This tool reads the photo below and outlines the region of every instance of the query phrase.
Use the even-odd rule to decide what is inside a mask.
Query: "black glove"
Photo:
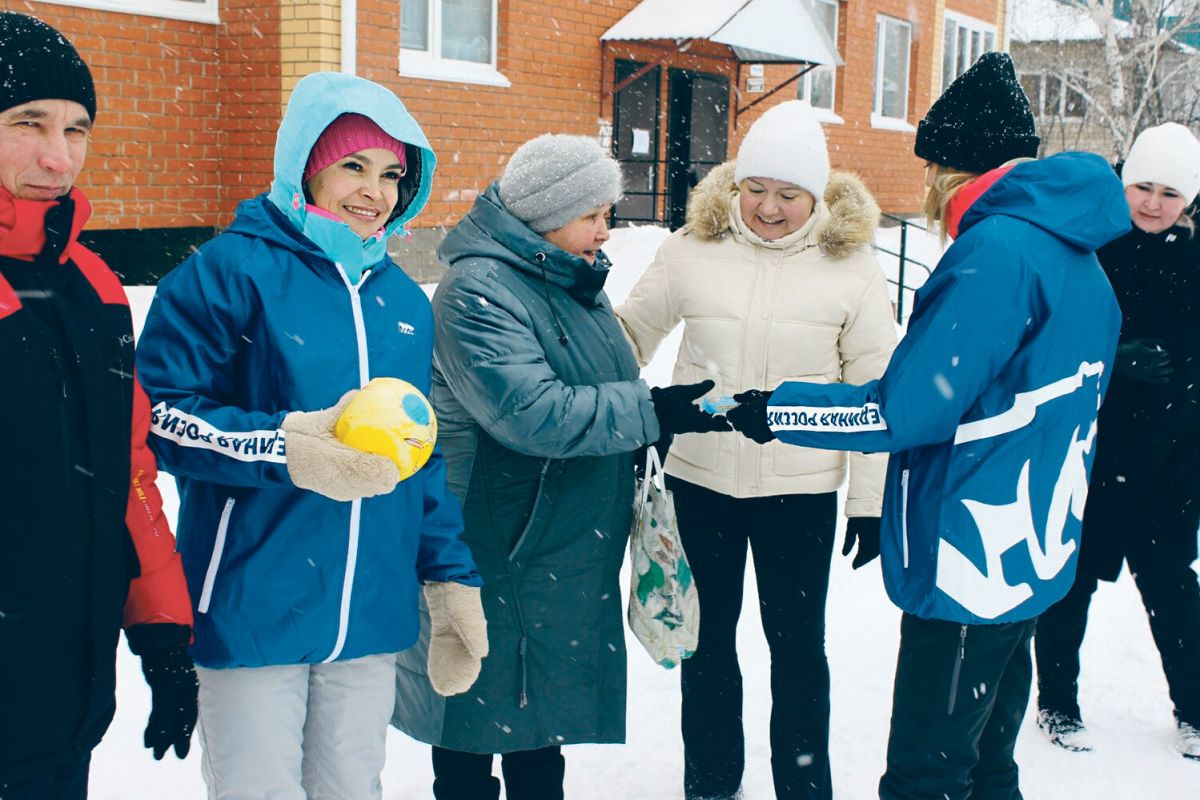
[[[192,660],[186,651],[191,629],[181,625],[158,623],[134,625],[125,632],[134,653],[141,656],[143,674],[151,690],[152,700],[151,712],[144,736],[145,747],[152,749],[155,760],[160,760],[172,746],[178,758],[185,758],[190,748],[190,737],[196,723],[198,683]]]
[[[766,409],[772,393],[755,389],[733,395],[732,399],[740,405],[726,412],[725,417],[733,428],[748,438],[760,444],[764,444],[776,438],[769,428],[766,418]]]
[[[655,414],[662,434],[674,434],[725,431],[731,430],[729,423],[722,417],[707,413],[695,404],[696,400],[714,388],[715,384],[711,379],[695,384],[651,388],[650,392]]]
[[[847,520],[846,530],[842,552],[842,556],[849,556],[857,539],[858,545],[857,552],[852,562],[852,569],[857,569],[871,562],[880,555],[880,533],[881,521],[879,517],[852,517]]]
[[[1133,338],[1119,343],[1117,348],[1114,367],[1115,374],[1132,381],[1150,384],[1165,384],[1169,382],[1169,377],[1174,371],[1170,363],[1170,355],[1160,341],[1148,338]]]

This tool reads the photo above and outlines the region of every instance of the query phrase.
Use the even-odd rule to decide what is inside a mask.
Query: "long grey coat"
[[[468,693],[444,699],[433,694],[426,675],[423,643],[401,655],[394,725],[416,738],[463,752],[502,753],[571,743],[624,741],[626,668],[619,572],[632,515],[632,451],[659,435],[647,385],[638,378],[638,366],[602,289],[609,263],[602,257],[593,265],[554,246],[508,213],[493,185],[445,240],[438,254],[451,267],[435,295],[435,371],[431,399],[439,419],[439,441],[447,460],[449,485],[464,503],[465,534],[482,576],[490,649],[478,681]]]

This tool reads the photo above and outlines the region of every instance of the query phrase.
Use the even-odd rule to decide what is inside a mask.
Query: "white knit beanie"
[[[824,195],[830,167],[825,135],[810,104],[804,101],[794,100],[776,105],[763,114],[751,127],[744,138],[737,155],[734,181],[739,184],[746,178],[764,178],[784,181],[805,189],[819,202]]]
[[[1159,183],[1180,193],[1190,205],[1200,191],[1200,143],[1188,128],[1177,123],[1170,122],[1143,130],[1136,138],[1122,168],[1122,180],[1125,187],[1138,183]]]
[[[617,201],[622,191],[620,166],[595,140],[582,136],[559,134],[544,134],[525,143],[512,155],[498,183],[499,195],[506,208],[537,233],[545,233],[556,229],[580,217],[591,209],[611,205]]]

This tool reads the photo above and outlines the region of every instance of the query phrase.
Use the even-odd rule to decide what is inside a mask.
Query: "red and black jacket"
[[[130,309],[120,282],[99,257],[79,244],[77,239],[91,208],[79,189],[51,202],[18,200],[0,188],[0,477],[0,783],[16,780],[79,757],[97,745],[114,714],[115,648],[120,627],[144,623],[192,624],[191,608],[180,562],[155,483],[156,463],[146,444],[150,413],[148,401],[133,375],[134,351]]]

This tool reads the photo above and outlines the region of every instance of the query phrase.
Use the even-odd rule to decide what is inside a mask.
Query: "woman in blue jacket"
[[[1093,251],[1129,230],[1122,188],[1104,160],[1073,152],[1033,162],[1038,143],[1029,106],[1006,54],[988,53],[949,87],[920,123],[914,152],[930,166],[926,211],[955,240],[917,296],[914,315],[882,378],[861,386],[784,383],[771,394],[755,391],[734,397],[744,403],[726,415],[749,438],[815,447],[890,453],[880,541],[886,591],[903,613],[885,774],[879,788],[881,800],[930,800],[934,798],[1020,800],[1014,746],[1031,690],[1030,642],[1037,616],[1066,593],[1073,580],[1100,400],[1108,383],[1120,320],[1118,305]]]
[[[448,692],[466,690],[486,649],[478,574],[461,534],[461,507],[446,491],[444,460],[438,451],[418,474],[401,482],[391,461],[343,446],[332,435],[334,423],[354,391],[376,376],[398,377],[429,393],[434,320],[425,293],[386,256],[386,241],[420,210],[428,198],[436,159],[418,125],[391,91],[353,76],[319,72],[296,85],[277,136],[272,190],[239,206],[234,223],[161,281],[140,342],[137,367],[153,406],[151,443],[163,468],[176,476],[180,491],[179,545],[196,609],[194,656],[200,677],[200,738],[209,797],[379,797],[387,723],[394,703],[394,655],[417,640],[418,588],[423,581],[436,628],[463,630],[455,658],[430,663],[435,687]]]

